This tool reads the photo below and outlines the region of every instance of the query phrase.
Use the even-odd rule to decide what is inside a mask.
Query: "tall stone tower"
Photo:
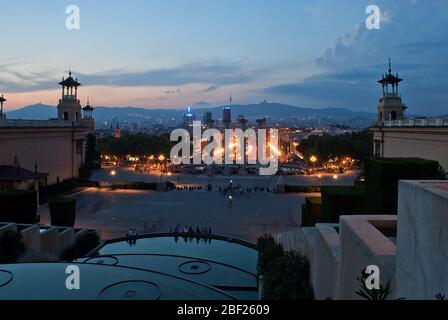
[[[402,120],[404,117],[406,107],[403,103],[398,91],[399,82],[403,81],[398,75],[398,73],[394,75],[392,72],[391,62],[389,58],[389,69],[386,75],[382,74],[382,79],[378,81],[382,86],[383,97],[379,100],[378,109],[377,125],[382,126],[385,121]]]
[[[78,79],[73,79],[71,71],[70,70],[68,79],[64,79],[58,84],[62,86],[62,97],[59,101],[57,108],[58,112],[58,119],[66,121],[77,122],[81,121],[82,117],[81,112],[81,108],[82,108],[77,96],[78,88],[81,84],[76,80]]]
[[[3,106],[4,102],[8,101],[4,98],[3,93],[0,97],[0,120],[4,119],[5,117],[4,113],[3,112]]]
[[[95,109],[90,104],[89,100],[88,98],[86,106],[83,108],[82,108],[84,115],[83,114],[83,119],[82,121],[84,125],[89,127],[90,133],[93,133],[95,130],[95,121],[93,117],[93,112]]]

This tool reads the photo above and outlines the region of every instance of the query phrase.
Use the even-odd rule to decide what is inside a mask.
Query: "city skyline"
[[[84,104],[89,96],[93,105],[112,106],[130,106],[150,108],[183,108],[187,105],[202,107],[226,105],[231,94],[239,104],[255,103],[266,99],[304,107],[343,107],[358,111],[374,112],[381,90],[375,82],[387,71],[387,59],[391,56],[394,72],[399,72],[404,81],[401,91],[410,113],[426,115],[446,114],[444,103],[448,97],[445,89],[448,83],[444,76],[448,68],[445,57],[448,50],[447,32],[445,26],[448,19],[448,5],[442,1],[404,1],[392,4],[386,1],[376,1],[382,11],[381,30],[369,30],[364,26],[368,1],[348,1],[336,4],[323,1],[266,1],[261,5],[240,1],[214,2],[198,1],[191,3],[173,0],[166,3],[134,1],[123,8],[117,3],[95,4],[84,1],[74,3],[49,1],[45,5],[26,2],[8,5],[0,22],[3,46],[9,49],[0,52],[0,90],[9,100],[4,110],[8,111],[39,102],[55,106],[61,94],[57,84],[70,68],[84,85],[80,99]],[[80,30],[72,31],[65,28],[66,6],[76,4],[80,9]]]

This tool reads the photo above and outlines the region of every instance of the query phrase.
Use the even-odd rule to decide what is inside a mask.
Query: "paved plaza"
[[[233,196],[233,203],[230,207],[228,197],[217,191],[216,186],[226,186],[232,181],[234,186],[240,185],[244,187],[265,187],[274,188],[279,177],[241,176],[234,177],[218,176],[211,178],[204,176],[190,176],[184,175],[180,177],[174,176],[168,178],[177,184],[196,185],[213,184],[213,191],[200,190],[194,191],[170,191],[166,192],[115,190],[90,188],[73,196],[77,199],[77,227],[101,229],[102,235],[105,239],[124,236],[129,228],[135,227],[139,233],[146,232],[168,232],[174,225],[198,227],[210,227],[213,233],[239,238],[255,242],[257,238],[265,234],[273,234],[292,230],[301,225],[300,212],[301,205],[310,194],[278,194],[270,192],[255,192],[240,194],[236,192]],[[127,169],[116,170],[116,176],[110,176],[110,170],[103,169],[94,173],[92,179],[103,182],[118,181],[158,181],[161,176],[137,173]],[[283,177],[290,183],[306,185],[316,185],[317,177]],[[349,174],[334,182],[331,176],[324,178],[324,184],[336,183],[340,184],[353,184],[354,174]],[[50,224],[49,210],[47,206],[43,206],[38,210],[43,224]]]

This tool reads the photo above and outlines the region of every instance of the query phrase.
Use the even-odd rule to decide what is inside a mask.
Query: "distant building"
[[[95,123],[93,117],[93,108],[88,104],[83,110],[78,99],[78,89],[81,84],[73,78],[70,71],[68,79],[64,79],[59,83],[62,87],[62,95],[57,108],[58,118],[47,120],[35,120],[7,119],[3,113],[3,103],[7,100],[2,96],[0,100],[0,166],[13,166],[12,159],[19,159],[22,173],[33,172],[33,168],[38,167],[40,172],[49,173],[45,183],[52,184],[71,178],[79,176],[79,169],[83,166],[85,159],[86,136],[95,131]],[[85,111],[82,117],[81,111]]]
[[[206,128],[213,128],[214,126],[215,121],[213,120],[213,116],[211,112],[206,112],[203,114],[202,121],[202,122]]]
[[[405,114],[406,107],[403,103],[398,91],[398,84],[402,81],[397,74],[393,75],[391,66],[389,62],[389,72],[378,82],[382,85],[383,95],[379,102],[377,122],[375,126],[370,129],[374,135],[374,155],[381,157],[416,157],[438,161],[448,171],[448,118],[428,118],[406,119]]]
[[[268,125],[267,120],[266,118],[260,118],[262,119],[258,119],[256,120],[258,127],[258,129],[268,129]]]
[[[244,131],[247,129],[248,120],[242,115],[240,115],[237,120],[238,127]]]
[[[116,139],[120,139],[121,137],[121,129],[119,125],[119,124],[118,122],[114,132],[114,136]]]
[[[187,110],[183,117],[183,125],[186,129],[187,128],[193,127],[193,123],[196,119],[196,117],[192,112],[192,110],[190,106],[187,109]]]
[[[232,120],[231,113],[232,97],[230,97],[230,103],[229,105],[224,107],[223,109],[222,122],[223,120],[224,129],[230,129],[231,127]]]

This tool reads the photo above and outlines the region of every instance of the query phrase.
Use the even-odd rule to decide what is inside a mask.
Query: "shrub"
[[[320,223],[324,221],[322,215],[322,198],[320,197],[308,197],[305,199],[306,203],[302,205],[302,227],[311,227],[315,225],[316,223]]]
[[[322,188],[322,214],[324,223],[338,223],[340,215],[363,214],[365,210],[365,190],[363,187],[353,186],[328,186]]]
[[[37,220],[37,196],[36,191],[13,191],[9,192],[0,192],[0,221],[27,224],[35,224]]]
[[[24,246],[22,234],[19,232],[11,230],[7,230],[0,235],[0,263],[16,263],[21,255],[26,251],[25,244]]]
[[[399,180],[425,180],[440,179],[440,166],[437,161],[427,160],[416,158],[368,158],[365,163],[366,187],[366,213],[397,214],[398,198],[398,184]]]
[[[284,252],[283,247],[275,242],[273,238],[266,236],[258,240],[259,251],[258,270],[259,274],[263,276],[263,300],[309,300],[313,299],[313,291],[310,284],[310,268],[308,260],[300,254],[293,252]]]
[[[51,201],[49,204],[51,219],[51,225],[56,226],[71,227],[75,227],[76,211],[76,199],[69,197],[61,197]]]
[[[64,251],[61,256],[61,261],[70,261],[70,262],[83,257],[91,251],[100,244],[100,240],[97,233],[94,231],[87,231],[76,237],[73,243],[68,247]]]

